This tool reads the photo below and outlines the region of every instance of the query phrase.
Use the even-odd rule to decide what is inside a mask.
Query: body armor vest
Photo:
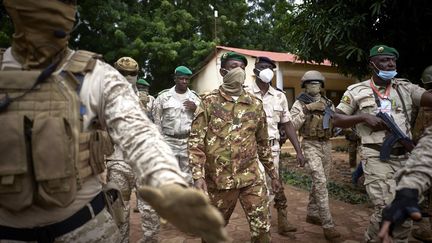
[[[84,77],[85,73],[93,70],[96,62],[94,53],[83,51],[76,51],[61,70],[56,70],[42,81],[40,79],[47,70],[10,70],[0,71],[0,135],[0,200],[0,207],[15,211],[20,211],[32,205],[44,207],[65,207],[74,201],[76,194],[85,178],[102,172],[105,168],[103,156],[109,149],[109,139],[106,133],[100,130],[94,130],[90,132],[82,132],[82,108],[79,97],[79,88],[82,84],[77,77]],[[0,54],[0,69],[3,58]]]
[[[323,125],[324,115],[324,111],[318,110],[311,111],[306,107],[306,103],[300,100],[305,116],[305,122],[300,130],[300,134],[303,138],[308,139],[315,140],[319,140],[323,139],[326,140],[331,138],[333,133],[333,128],[332,119],[330,119],[329,124],[329,128],[324,130]],[[332,105],[331,103],[322,97],[319,102],[323,103],[327,106]]]

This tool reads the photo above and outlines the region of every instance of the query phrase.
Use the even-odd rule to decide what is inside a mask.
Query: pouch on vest
[[[37,196],[35,199],[38,205],[49,207],[54,206],[64,207],[70,204],[75,198],[77,189],[76,172],[75,172],[73,156],[71,152],[72,144],[72,134],[70,125],[66,119],[62,117],[44,117],[42,114],[34,118],[32,137],[32,150],[35,178],[37,182]]]
[[[103,172],[106,168],[104,155],[109,155],[114,152],[114,148],[110,138],[107,132],[102,130],[97,130],[91,134],[89,143],[90,145],[90,157],[89,159],[90,165],[94,174],[99,174]]]
[[[29,165],[27,148],[28,144],[26,141],[26,129],[30,129],[31,124],[30,120],[21,115],[10,114],[10,115],[0,116],[0,155],[0,206],[13,211],[19,211],[31,205],[33,201],[33,196],[34,186],[30,175],[31,171],[31,167]]]
[[[126,213],[124,201],[121,193],[120,190],[116,184],[109,182],[109,183],[105,184],[103,188],[103,190],[107,207],[108,212],[110,213],[117,225],[118,226],[119,226],[125,223],[127,218]]]

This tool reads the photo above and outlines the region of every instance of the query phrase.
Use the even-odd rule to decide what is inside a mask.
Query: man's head
[[[306,72],[303,76],[301,80],[301,87],[305,89],[306,93],[311,94],[309,95],[315,96],[319,94],[321,90],[321,88],[324,88],[325,77],[318,71],[314,70],[311,70]]]
[[[146,80],[141,78],[137,80],[136,85],[138,90],[141,91],[148,93],[150,86],[150,85]]]
[[[132,58],[130,57],[121,57],[114,63],[114,67],[132,84],[136,85],[135,84],[137,81],[137,79],[139,67],[138,63]]]
[[[423,72],[421,78],[421,80],[425,89],[429,90],[432,89],[432,65],[427,67],[426,67]]]
[[[73,28],[75,20],[76,8],[76,1],[66,1],[54,0],[50,1],[42,0],[38,1],[18,0],[4,0],[3,3],[13,22],[15,31],[12,38],[12,55],[26,68],[45,68],[50,64],[61,60],[66,54],[67,47],[70,36],[69,35]]]
[[[276,67],[276,63],[275,65],[274,61],[267,57],[256,57],[255,67],[253,71],[257,78],[257,80],[261,81],[265,83],[270,83],[274,76],[273,68],[274,70]]]
[[[244,70],[248,63],[246,57],[237,53],[233,52],[226,52],[221,57],[221,67],[219,71],[223,78],[223,82],[221,88],[228,94],[232,96],[239,96],[243,91],[243,85],[246,77],[245,70]]]
[[[374,73],[373,75],[378,78],[387,83],[391,82],[391,79],[395,77],[397,73],[396,70],[396,61],[399,56],[398,52],[395,48],[384,45],[376,45],[370,49],[369,58],[369,62],[370,66]]]
[[[221,76],[225,76],[228,72],[235,68],[239,67],[244,70],[248,63],[248,62],[245,56],[239,54],[234,52],[227,52],[222,55],[220,61],[221,59],[221,65],[220,72]]]
[[[183,93],[187,91],[188,86],[191,75],[193,74],[191,70],[185,66],[179,66],[175,69],[174,74],[174,79],[176,86],[176,88],[175,88],[177,92]]]

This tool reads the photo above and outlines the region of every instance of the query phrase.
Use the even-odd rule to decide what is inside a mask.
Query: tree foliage
[[[432,25],[428,24],[432,18],[432,2],[425,0],[407,0],[403,1],[393,0],[373,0],[369,1],[359,0],[307,0],[294,11],[292,19],[286,23],[280,31],[287,33],[283,38],[284,42],[289,43],[289,48],[304,60],[320,62],[327,59],[338,65],[339,69],[345,73],[352,74],[360,78],[368,73],[368,52],[371,47],[377,44],[386,44],[394,47],[401,53],[398,62],[398,72],[403,76],[409,77],[412,81],[416,81],[425,67],[432,63],[424,58],[432,54]]]

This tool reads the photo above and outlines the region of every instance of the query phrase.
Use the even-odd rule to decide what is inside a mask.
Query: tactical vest
[[[101,173],[105,168],[103,154],[112,150],[106,132],[99,130],[94,130],[90,132],[83,132],[82,115],[84,108],[80,102],[79,91],[85,74],[93,70],[96,63],[95,54],[90,52],[82,51],[76,51],[67,62],[62,70],[56,70],[51,74],[46,75],[46,70],[10,70],[0,71],[0,207],[15,211],[20,211],[32,205],[43,207],[65,207],[74,201],[76,194],[85,179],[93,175]],[[0,70],[3,58],[0,52]],[[41,79],[45,72],[45,79]]]
[[[300,134],[303,138],[307,139],[316,140],[322,140],[320,139],[326,140],[331,138],[333,134],[333,126],[332,119],[330,119],[329,124],[329,128],[324,130],[323,125],[324,111],[317,110],[311,111],[307,109],[306,104],[302,101],[300,101],[305,115],[305,122],[300,130]],[[320,102],[324,103],[326,107],[327,106],[332,105],[329,101],[321,97]]]

